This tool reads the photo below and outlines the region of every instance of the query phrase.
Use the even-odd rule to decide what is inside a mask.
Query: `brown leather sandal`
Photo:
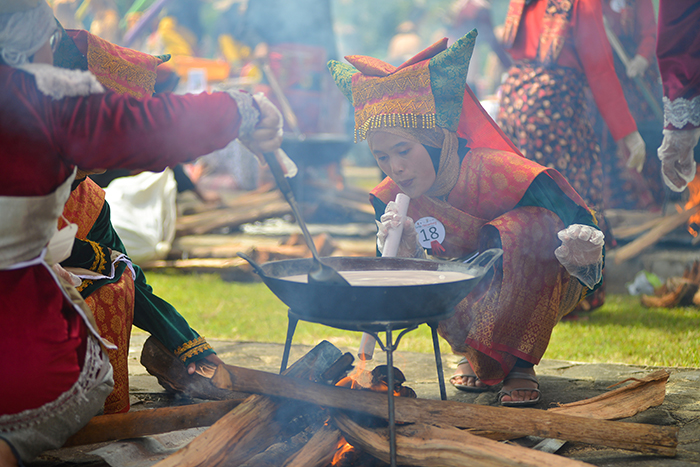
[[[503,382],[505,384],[512,379],[524,379],[537,383],[537,388],[515,388],[508,390],[501,389],[498,394],[498,400],[501,405],[505,407],[530,407],[538,404],[541,399],[541,393],[539,389],[539,383],[537,378],[533,375],[515,370],[512,370],[506,377]],[[538,393],[536,398],[524,401],[504,401],[502,396],[506,395],[511,396],[513,391],[534,391]]]
[[[466,392],[484,392],[489,390],[489,386],[484,386],[480,387],[476,386],[471,386],[455,382],[455,379],[461,377],[471,377],[475,379],[475,383],[481,380],[475,374],[456,374],[451,376],[449,381],[453,386],[459,390]],[[458,363],[458,367],[463,364],[469,364],[468,360],[463,357]]]

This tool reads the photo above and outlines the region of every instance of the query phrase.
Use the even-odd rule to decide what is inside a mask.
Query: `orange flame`
[[[700,180],[697,175],[688,185],[689,198],[685,205],[685,210],[689,210],[700,203]],[[700,211],[692,216],[688,221],[688,230],[694,238],[698,235],[698,231],[692,226],[696,226],[700,225]],[[700,166],[697,170],[700,171]]]
[[[366,370],[367,361],[360,359],[353,371],[339,381],[335,386],[353,389],[361,389],[369,387],[371,384],[371,376],[370,372]]]
[[[334,466],[339,464],[345,456],[347,454],[354,451],[354,447],[346,442],[345,438],[341,438],[337,444],[336,451],[332,460],[330,464]]]

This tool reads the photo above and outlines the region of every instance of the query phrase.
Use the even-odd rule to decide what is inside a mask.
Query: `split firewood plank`
[[[672,456],[676,453],[678,428],[584,418],[538,410],[483,406],[450,401],[436,401],[420,399],[395,398],[395,418],[398,423],[432,423],[438,419],[444,424],[462,428],[473,428],[508,433],[519,436],[535,436],[560,439],[667,456]],[[230,374],[230,382],[219,387],[231,390],[289,398],[314,403],[325,407],[367,413],[379,417],[387,417],[387,401],[385,395],[315,384],[269,373],[227,365],[220,365],[217,372],[223,368]]]
[[[124,413],[95,416],[80,430],[69,438],[63,447],[77,446],[157,434],[197,427],[210,426],[223,416],[241,403],[244,399],[234,399],[230,400],[207,402],[184,406],[160,408]]]
[[[288,439],[272,445],[264,451],[252,457],[247,461],[238,467],[278,467],[284,464],[290,457],[294,457],[302,450],[306,449],[309,443],[316,443],[312,440],[317,437],[318,433],[322,431],[324,427],[324,421],[314,424],[310,424],[305,429]],[[327,413],[323,415],[327,419]]]
[[[305,446],[293,456],[288,459],[286,463],[277,465],[282,465],[285,467],[325,467],[332,461],[342,436],[339,430],[328,425],[324,425],[315,432],[313,436]]]
[[[630,384],[588,399],[560,405],[547,410],[550,412],[581,417],[609,420],[616,420],[631,417],[649,408],[661,405],[665,399],[666,383],[671,373],[665,370],[658,370],[640,379],[636,379]],[[513,436],[506,433],[499,433],[476,430],[469,430],[471,434],[485,437],[495,440],[502,440],[513,439]],[[616,386],[628,380],[615,384]]]
[[[203,210],[194,214],[186,214],[178,216],[176,223],[176,228],[184,230],[196,225],[209,222],[225,211],[243,211],[256,206],[270,203],[284,201],[278,192],[268,192],[270,193],[248,194],[237,197],[223,205]]]
[[[616,238],[622,239],[635,236],[647,231],[655,227],[664,222],[665,217],[659,217],[647,221],[639,225],[629,226],[621,226],[613,229],[613,233]]]
[[[683,212],[664,217],[662,222],[645,234],[624,246],[610,252],[610,256],[614,257],[615,264],[619,264],[637,256],[640,253],[660,240],[666,235],[687,222],[700,209],[700,205],[697,205]]]
[[[237,281],[244,282],[259,281],[259,276],[253,272],[252,267],[243,259],[237,257],[235,258],[210,258],[179,260],[160,260],[150,261],[140,264],[141,268],[145,270],[150,270],[169,269],[174,268],[184,272],[203,274],[218,274],[226,281]]]
[[[398,464],[425,467],[439,466],[444,467],[461,467],[467,465],[477,467],[582,467],[591,465],[583,462],[514,445],[510,445],[479,437],[453,427],[439,427],[420,423],[406,426],[398,426],[396,436],[396,452]],[[350,444],[368,452],[378,459],[388,462],[390,455],[387,428],[371,429],[363,427],[351,420],[348,416],[338,413],[333,416],[333,423],[339,427],[345,438]]]
[[[238,209],[232,210],[230,209],[218,211],[214,217],[206,222],[203,221],[187,227],[176,227],[176,236],[208,233],[218,228],[227,227],[234,229],[244,224],[276,217],[280,217],[285,215],[291,213],[291,208],[286,202],[278,201],[260,205],[243,210]]]
[[[255,455],[265,450],[275,443],[284,426],[285,420],[279,414],[280,403],[270,398],[256,394],[248,398],[187,445],[170,456],[156,464],[157,467],[228,466],[239,466]],[[342,352],[327,341],[323,341],[285,371],[285,380],[308,379],[316,379],[322,374],[342,356]],[[294,409],[285,410],[285,415],[290,419],[307,408],[304,403]],[[215,384],[224,373],[218,371],[212,379]]]
[[[613,420],[631,417],[649,408],[661,405],[665,399],[666,383],[671,374],[667,370],[662,369],[654,372],[643,378],[631,378],[632,382],[626,386],[601,394],[592,398],[561,405],[547,410],[551,412],[584,417]],[[623,384],[628,379],[617,384]]]

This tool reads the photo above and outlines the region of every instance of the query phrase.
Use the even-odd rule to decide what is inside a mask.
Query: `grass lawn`
[[[616,295],[608,296],[605,306],[591,313],[588,320],[562,322],[555,327],[545,358],[597,363],[604,362],[659,366],[700,367],[700,308],[643,308],[638,297]],[[185,275],[148,272],[147,278],[157,294],[175,306],[178,310],[200,334],[207,337],[246,341],[284,343],[287,323],[286,308],[262,283],[231,283],[222,281],[218,275]],[[361,334],[300,321],[294,336],[294,343],[314,345],[325,339],[339,346],[357,347]],[[422,325],[416,330],[405,335],[398,350],[433,353],[429,327]],[[450,353],[449,345],[441,339],[441,352]]]

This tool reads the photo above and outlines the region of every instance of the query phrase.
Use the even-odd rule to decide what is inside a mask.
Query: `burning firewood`
[[[514,445],[509,445],[472,435],[468,432],[451,427],[439,427],[419,423],[397,428],[397,462],[402,465],[408,465],[424,467],[436,466],[447,467],[459,467],[463,466],[486,467],[500,466],[579,467],[591,465],[583,462]],[[333,421],[353,446],[357,446],[385,462],[389,461],[388,436],[385,429],[368,429],[356,423],[346,415],[339,413],[333,416]]]
[[[663,285],[655,290],[654,295],[642,295],[641,300],[642,305],[649,307],[662,307],[669,308],[679,306],[689,306],[694,304],[700,307],[700,263],[696,260],[691,267],[686,269],[682,277],[674,277],[667,279]]]
[[[438,420],[444,425],[450,425],[460,428],[475,428],[524,436],[530,435],[568,440],[665,456],[674,456],[676,451],[678,428],[631,423],[625,423],[571,416],[538,410],[483,406],[450,401],[439,401],[405,398],[395,398],[395,415],[397,423],[418,423],[431,424]],[[387,417],[387,403],[384,395],[368,391],[355,391],[316,384],[263,372],[227,365],[219,366],[229,374],[225,388],[240,391],[294,399],[332,408],[369,414],[375,417]]]
[[[335,386],[354,389],[367,390],[377,392],[386,393],[388,386],[388,365],[379,365],[370,372],[369,386],[363,387],[353,375],[348,376],[339,381]],[[394,395],[401,397],[417,398],[415,391],[411,388],[403,385],[406,380],[405,376],[401,370],[394,367]]]

